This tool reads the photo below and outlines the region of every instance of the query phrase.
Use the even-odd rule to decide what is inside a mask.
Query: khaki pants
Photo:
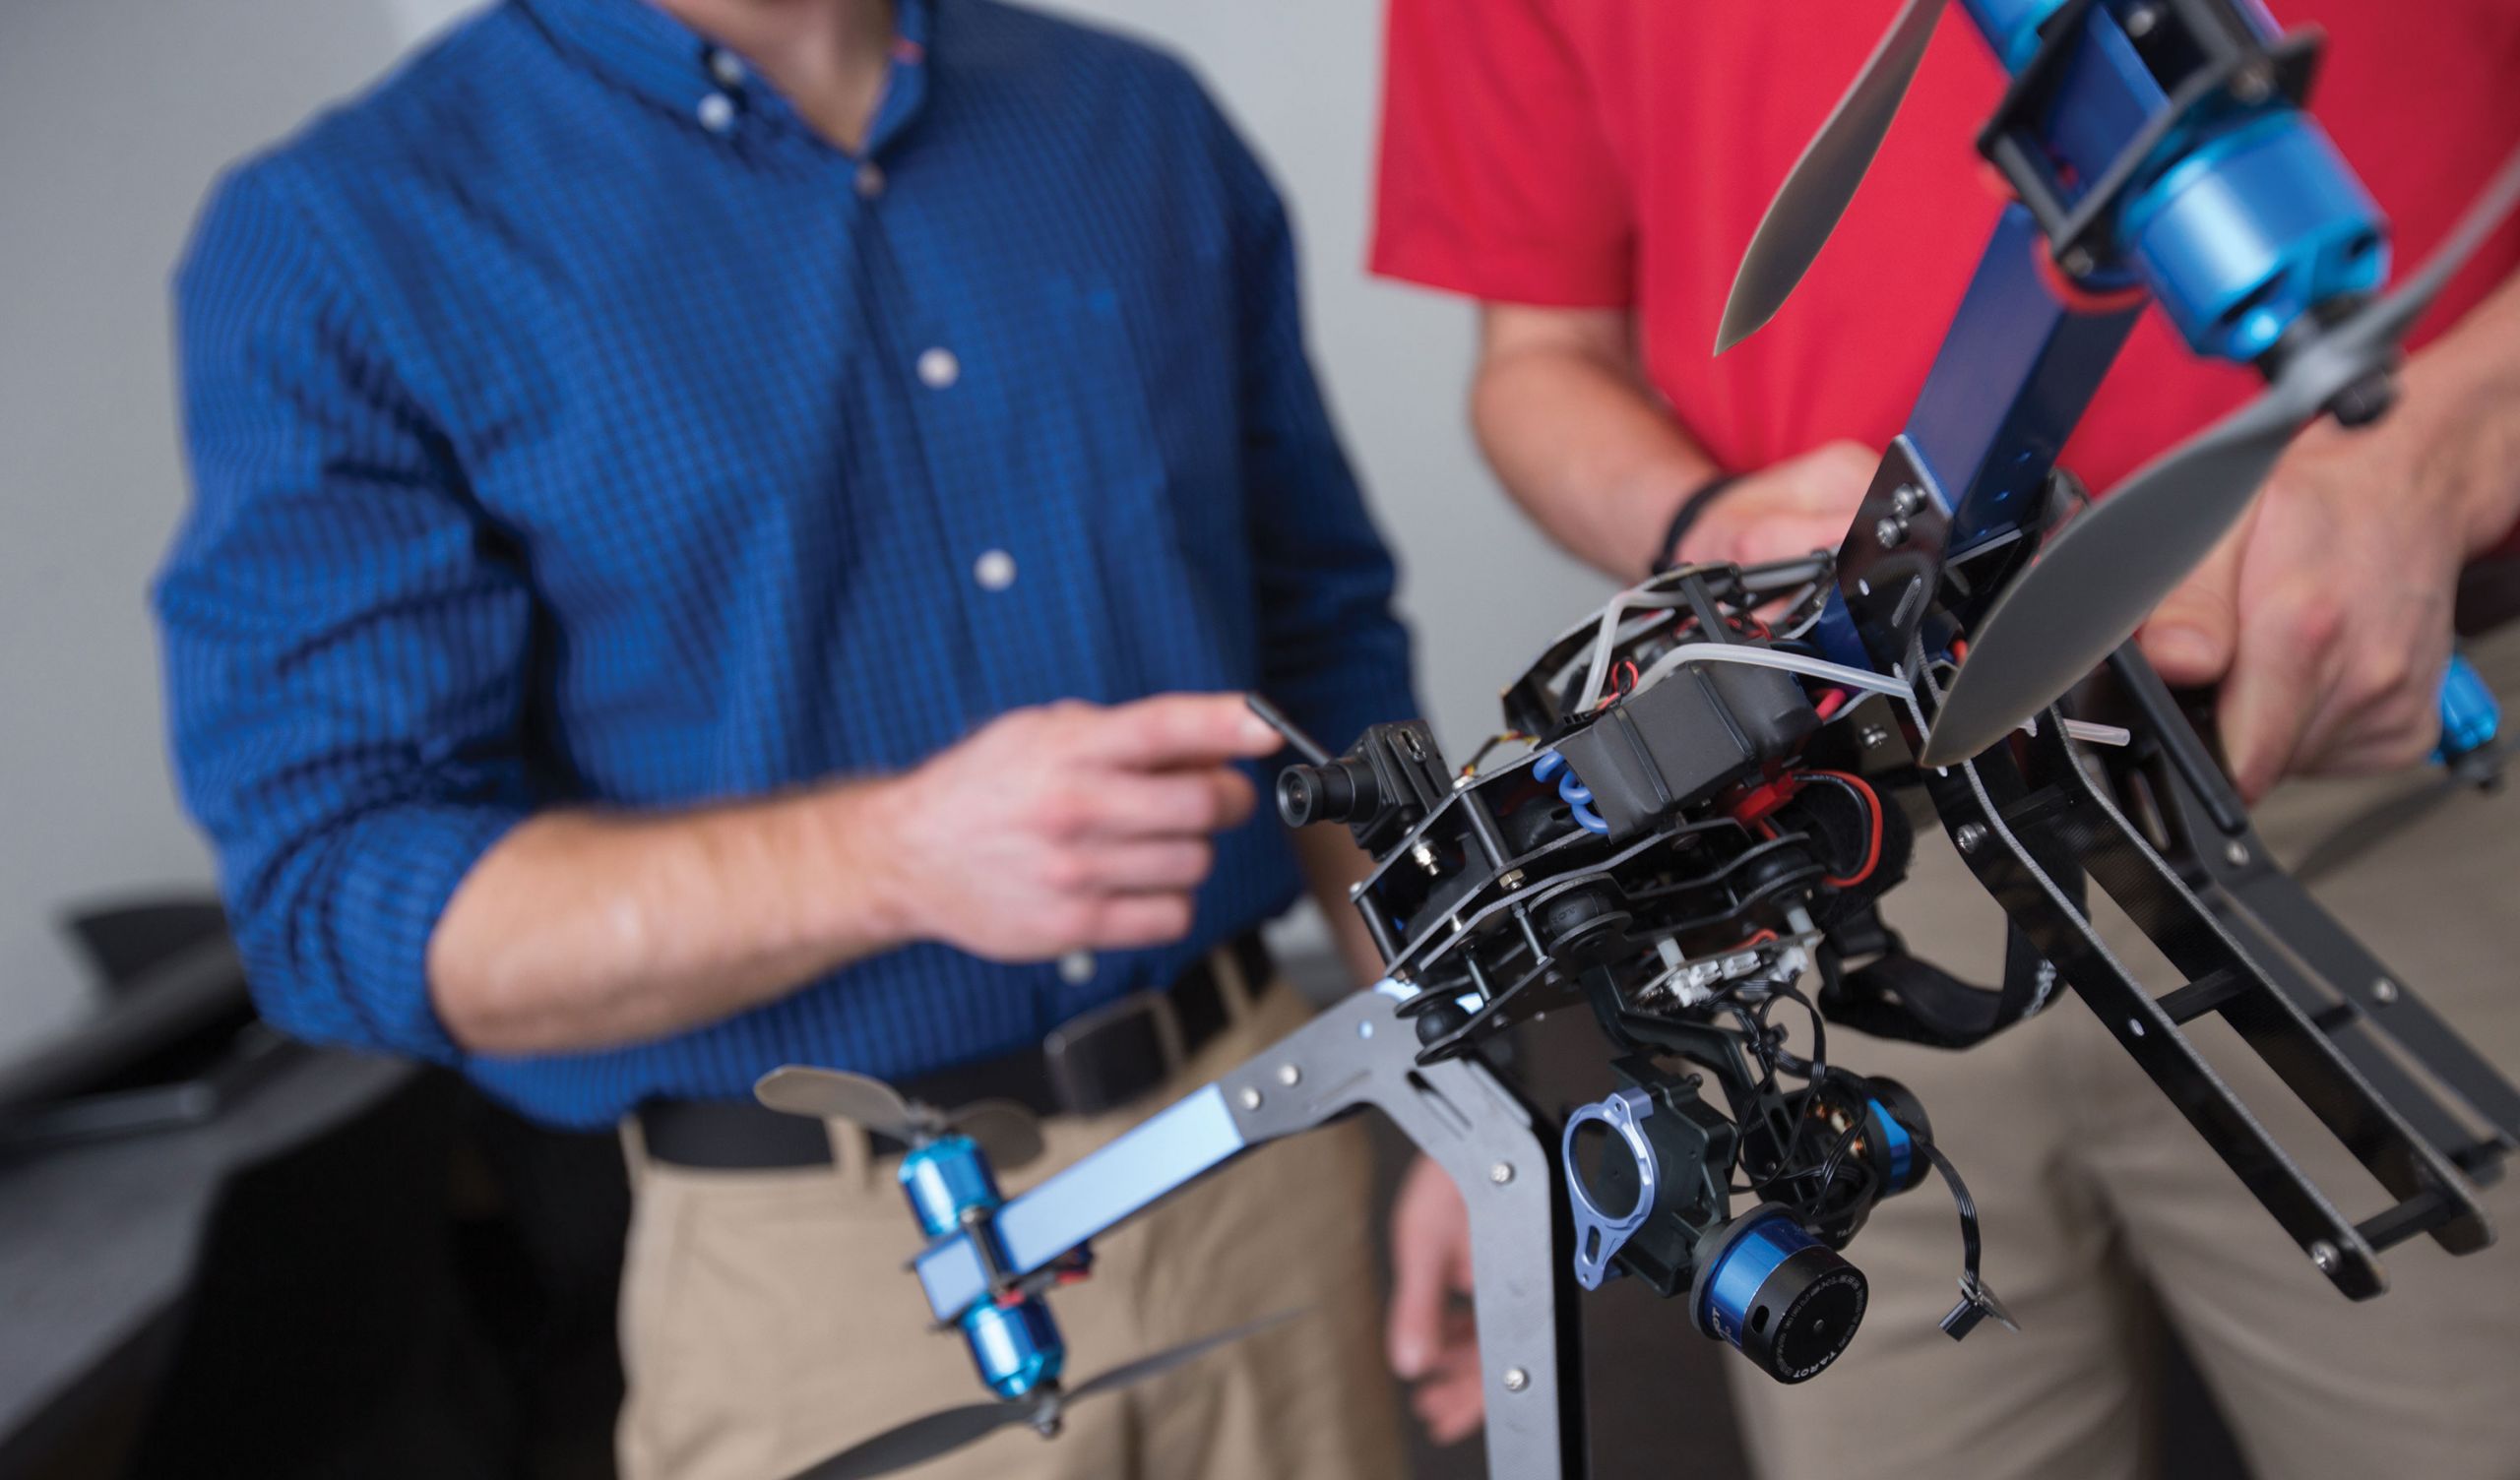
[[[1732,1363],[1733,1387],[1760,1468],[1769,1477],[2102,1477],[2145,1475],[2155,1469],[2158,1322],[2166,1317],[2191,1349],[2260,1480],[2422,1475],[2433,1480],[2520,1474],[2520,1198],[2507,1181],[2484,1200],[2502,1241],[2478,1255],[2454,1259],[2421,1237],[2384,1253],[2391,1291],[2362,1304],[2339,1296],[2078,1000],[2065,994],[2041,1017],[1958,1055],[1832,1033],[1829,1048],[1853,1070],[1892,1075],[1916,1089],[1983,1209],[1986,1278],[2022,1325],[2018,1334],[1987,1325],[1955,1345],[1935,1326],[1957,1296],[1958,1241],[1953,1207],[1935,1180],[1884,1205],[1848,1252],[1869,1276],[1873,1300],[1860,1334],[1833,1370],[1803,1387],[1783,1388]],[[2315,885],[2322,901],[2492,1063],[2520,1072],[2520,787],[2489,798],[2465,792]],[[1919,954],[1990,981],[1999,957],[1999,918],[1936,832],[1912,884],[1891,895],[1885,912]],[[2253,1056],[2218,1025],[2199,1045],[2349,1216],[2374,1213],[2390,1200]],[[2270,844],[2288,860],[2372,801],[2422,789],[2426,775],[2296,785],[2278,793],[2257,819]],[[2520,633],[2470,653],[2500,694],[2520,692]],[[2135,934],[2122,918],[2110,933],[2114,948]]]
[[[1098,1241],[1094,1277],[1052,1296],[1072,1381],[1259,1316],[1301,1307],[1309,1314],[1124,1393],[1078,1404],[1054,1443],[1018,1427],[909,1474],[916,1480],[1388,1480],[1402,1471],[1397,1405],[1380,1352],[1364,1129],[1353,1122],[1265,1147]],[[835,1167],[774,1172],[702,1171],[649,1161],[632,1148],[635,1206],[622,1300],[628,1393],[617,1435],[623,1480],[777,1480],[865,1437],[930,1410],[987,1399],[959,1332],[930,1333],[930,1313],[906,1264],[920,1245],[889,1161],[871,1162],[863,1134],[834,1126]],[[1172,1082],[1122,1113],[1048,1123],[1046,1156],[1003,1180],[1010,1197],[1296,1027],[1309,1012],[1296,993],[1280,986],[1202,1050]]]

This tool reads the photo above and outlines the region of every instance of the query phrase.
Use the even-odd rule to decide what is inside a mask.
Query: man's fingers
[[[1151,773],[1096,771],[1079,777],[1070,818],[1078,833],[1108,838],[1135,838],[1203,835],[1238,826],[1252,814],[1257,798],[1251,781],[1237,770],[1218,768]]]
[[[1430,1440],[1441,1447],[1466,1439],[1479,1428],[1483,1415],[1482,1375],[1474,1350],[1468,1362],[1449,1364],[1442,1373],[1419,1384],[1412,1393],[1412,1408],[1426,1429]]]
[[[2241,633],[2218,704],[2219,726],[2234,780],[2243,797],[2253,802],[2264,795],[2289,768],[2325,684],[2320,677],[2340,636],[2343,612],[2333,591],[2305,583],[2270,593]]]
[[[1396,1236],[1393,1251],[1394,1265],[1392,1293],[1387,1321],[1388,1358],[1395,1374],[1412,1381],[1431,1373],[1443,1348],[1445,1317],[1450,1295],[1441,1252]]]
[[[1091,751],[1095,759],[1123,768],[1147,770],[1263,757],[1276,753],[1286,743],[1276,730],[1251,711],[1240,694],[1166,694],[1113,707],[1097,713]]]
[[[1101,950],[1132,950],[1173,943],[1187,935],[1194,916],[1193,900],[1184,894],[1141,894],[1108,895],[1095,906],[1086,944]]]
[[[1408,1172],[1392,1212],[1390,1240],[1393,1265],[1393,1287],[1387,1323],[1388,1355],[1394,1371],[1407,1380],[1429,1374],[1450,1343],[1447,1322],[1453,1290],[1463,1282],[1459,1271],[1466,1259],[1456,1245],[1467,1244],[1466,1212],[1450,1178],[1430,1159],[1421,1156]]]
[[[1089,887],[1116,894],[1189,891],[1204,881],[1213,863],[1214,846],[1202,837],[1170,837],[1110,843],[1088,851]]]
[[[2223,537],[2205,561],[2162,602],[2139,632],[2139,647],[2167,682],[2174,687],[2197,687],[2220,681],[2233,664],[2238,642],[2237,591],[2243,550],[2255,521],[2255,507]]]
[[[1815,550],[1835,551],[1842,543],[1848,526],[1848,511],[1832,514],[1783,514],[1744,528],[1729,558],[1745,565],[1801,557]]]

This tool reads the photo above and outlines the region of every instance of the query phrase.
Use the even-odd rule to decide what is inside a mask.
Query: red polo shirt
[[[1695,438],[1728,468],[1754,467],[1843,435],[1881,447],[1903,424],[2001,205],[1980,166],[1973,139],[1998,98],[2002,74],[1958,7],[1947,16],[1862,190],[1796,295],[1769,326],[1718,361],[1710,351],[1734,267],[1772,194],[1887,25],[1898,0],[1391,0],[1374,272],[1497,302],[1633,309],[1650,376]],[[2508,0],[2275,0],[2287,24],[2324,26],[2331,43],[2310,104],[2392,220],[2397,273],[2420,261],[2520,138],[2520,5]],[[2147,314],[2066,453],[2067,463],[2100,488],[2249,394],[2253,374],[2190,355],[2160,313]],[[2508,222],[2426,321],[2436,332],[2520,265],[2520,230]]]

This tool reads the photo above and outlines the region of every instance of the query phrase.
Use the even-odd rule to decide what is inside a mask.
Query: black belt
[[[1044,1117],[1094,1115],[1124,1106],[1156,1088],[1232,1020],[1216,962],[1219,955],[1230,955],[1253,1001],[1272,984],[1276,973],[1259,933],[1251,932],[1202,958],[1166,989],[1133,994],[1061,1024],[1040,1043],[997,1058],[946,1068],[897,1085],[910,1098],[950,1110],[982,1099],[1011,1099]],[[637,1109],[645,1152],[658,1161],[705,1169],[766,1169],[829,1164],[833,1154],[823,1123],[769,1110],[749,1100],[655,1100]],[[870,1136],[879,1156],[903,1149],[888,1137]]]

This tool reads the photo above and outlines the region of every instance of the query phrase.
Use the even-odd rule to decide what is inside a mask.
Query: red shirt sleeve
[[[1633,298],[1634,232],[1630,184],[1595,116],[1593,89],[1555,19],[1555,0],[1389,0],[1376,226],[1369,264],[1374,273],[1491,300],[1565,307],[1625,307]]]

